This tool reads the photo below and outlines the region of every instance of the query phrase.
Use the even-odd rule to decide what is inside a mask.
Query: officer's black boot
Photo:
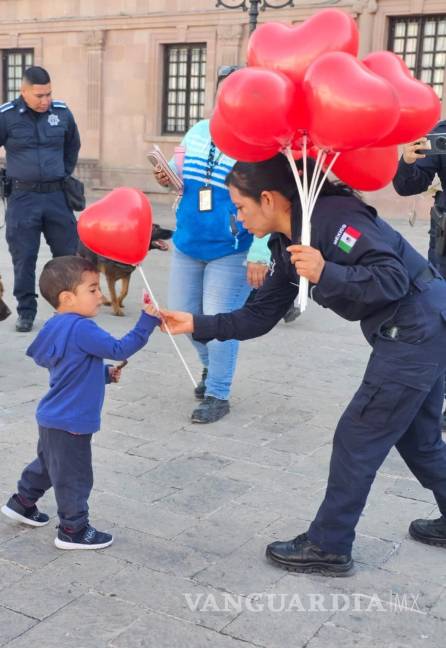
[[[34,319],[20,315],[19,316],[16,323],[16,331],[19,332],[29,332],[32,330],[33,326],[33,320]]]
[[[206,389],[206,379],[208,374],[208,370],[205,366],[203,369],[201,381],[199,382],[197,386],[194,390],[195,397],[199,400],[203,400]]]
[[[427,519],[419,519],[415,520],[410,524],[409,533],[413,539],[424,543],[430,545],[446,547],[446,520],[443,516],[435,520]]]
[[[352,574],[353,570],[353,561],[350,555],[333,554],[324,551],[310,541],[306,533],[304,533],[291,540],[287,541],[277,541],[268,545],[266,549],[266,557],[276,564],[281,566],[291,571],[308,573],[317,572],[327,576],[347,576]]]

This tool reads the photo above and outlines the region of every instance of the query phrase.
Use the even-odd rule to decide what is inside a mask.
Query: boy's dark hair
[[[98,273],[96,266],[90,261],[81,257],[75,256],[61,256],[53,259],[45,265],[39,279],[39,288],[42,295],[56,310],[59,305],[59,296],[61,292],[66,291],[75,292],[76,288],[82,283],[82,276],[84,272],[91,272]]]
[[[31,85],[46,85],[51,82],[50,77],[47,71],[43,68],[39,66],[31,66],[24,71],[23,77],[23,81],[24,81]]]

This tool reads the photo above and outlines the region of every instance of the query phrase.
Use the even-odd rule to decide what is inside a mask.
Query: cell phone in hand
[[[421,148],[416,150],[417,153],[422,154],[429,156],[434,155],[446,155],[446,132],[444,133],[430,133],[426,136],[428,141],[425,148]]]

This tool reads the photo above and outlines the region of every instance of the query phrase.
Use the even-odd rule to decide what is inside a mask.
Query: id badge
[[[212,191],[211,187],[205,187],[207,186],[199,188],[199,211],[201,212],[212,211]]]

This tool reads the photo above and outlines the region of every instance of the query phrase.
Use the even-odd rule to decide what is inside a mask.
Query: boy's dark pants
[[[62,430],[43,427],[39,426],[39,439],[37,449],[37,458],[25,468],[18,483],[18,493],[31,502],[37,501],[49,488],[53,487],[58,508],[58,514],[61,526],[75,532],[80,530],[88,524],[88,500],[93,484],[92,458],[91,447],[91,434],[72,434]]]

